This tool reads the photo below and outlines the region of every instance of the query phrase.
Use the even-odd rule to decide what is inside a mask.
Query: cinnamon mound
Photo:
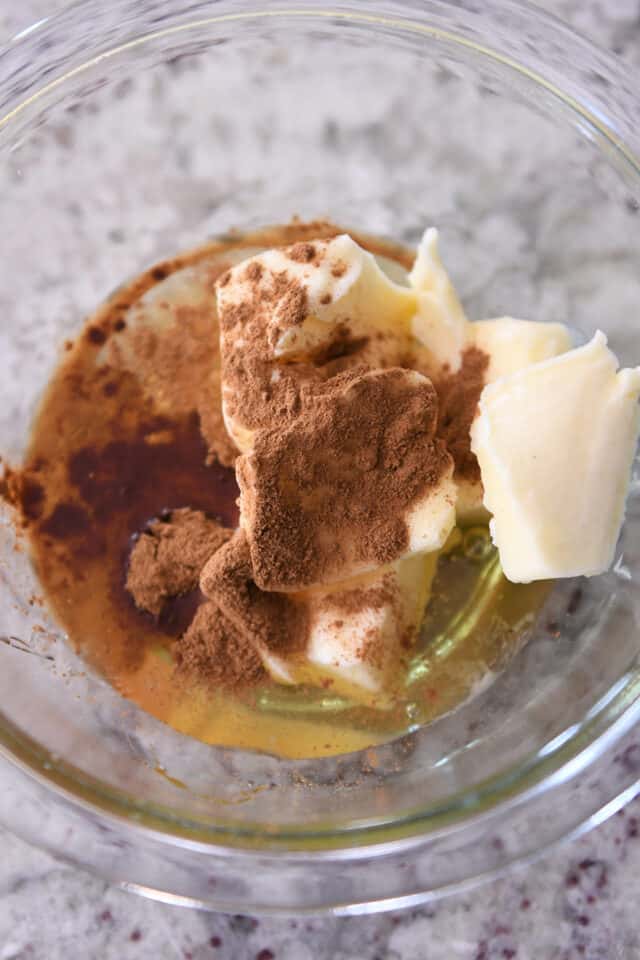
[[[296,603],[284,594],[263,592],[255,583],[248,541],[244,530],[239,529],[227,543],[211,557],[201,573],[200,587],[204,595],[210,599],[233,625],[235,629],[253,649],[289,655],[305,648],[308,635],[308,613],[305,605]]]
[[[184,508],[173,511],[168,515],[151,523],[146,531],[139,536],[132,549],[126,580],[126,586],[137,607],[159,617],[167,600],[185,593],[197,587],[202,568],[211,555],[228,540],[233,532],[200,511]]]
[[[246,638],[222,612],[215,603],[207,602],[200,606],[187,630],[172,646],[177,669],[192,676],[199,681],[221,687],[230,688],[253,685],[267,677],[260,658]]]
[[[437,485],[452,462],[443,442],[435,438],[438,409],[437,395],[430,381],[416,373],[396,368],[385,371],[349,372],[329,380],[310,407],[304,408],[293,423],[257,432],[253,451],[235,462],[241,494],[241,512],[248,537],[254,580],[262,590],[292,590],[343,579],[359,569],[387,564],[401,556],[408,546],[407,514]]]

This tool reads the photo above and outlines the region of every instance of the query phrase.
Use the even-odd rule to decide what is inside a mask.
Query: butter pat
[[[288,262],[287,271],[298,280],[307,297],[307,315],[300,325],[286,325],[275,311],[274,318],[283,330],[276,342],[274,353],[277,358],[287,360],[307,359],[332,342],[339,327],[347,330],[351,336],[365,335],[377,330],[384,332],[392,331],[398,335],[408,335],[410,331],[410,320],[416,309],[416,296],[411,290],[390,280],[378,265],[373,255],[364,250],[348,235],[344,234],[329,241],[313,243],[317,258],[310,264]],[[270,256],[282,254],[278,251],[271,251]]]
[[[329,693],[349,696],[361,703],[380,706],[391,692],[414,642],[428,602],[439,554],[431,553],[405,559],[367,575],[337,584],[329,589],[318,589],[297,594],[294,602],[304,605],[308,612],[308,642],[304,652],[288,659],[265,648],[259,650],[264,666],[276,682],[287,684],[305,683],[326,688]]]
[[[540,362],[562,354],[571,348],[572,344],[568,329],[562,324],[521,320],[510,317],[502,317],[493,319],[469,323],[467,346],[474,346],[486,353],[489,358],[489,364],[485,374],[485,383],[491,383],[501,377],[510,375],[532,364]]]
[[[441,261],[438,246],[438,230],[429,227],[425,232],[418,248],[415,261],[409,276],[410,285],[417,295],[417,310],[412,319],[412,333],[416,340],[430,352],[434,373],[445,364],[454,373],[460,368],[461,354],[466,344],[469,324],[454,287]]]
[[[484,374],[485,385],[532,365],[559,355],[570,349],[572,345],[568,329],[562,324],[522,320],[506,316],[498,318],[468,323],[467,328],[466,348],[475,347],[488,355],[488,365]],[[464,525],[488,521],[487,511],[484,505],[482,484],[457,476],[458,493],[456,506],[458,522]]]
[[[428,601],[437,563],[437,553],[413,556],[365,578],[361,585],[314,596],[309,601],[309,637],[307,660],[310,666],[333,681],[331,689],[362,700],[390,689],[414,640]]]
[[[411,320],[417,308],[417,294],[407,286],[396,284],[382,271],[374,257],[344,233],[330,240],[320,240],[266,251],[249,258],[227,272],[216,284],[217,307],[220,320],[223,412],[226,429],[242,453],[251,451],[256,430],[290,417],[300,402],[311,402],[303,395],[318,380],[316,366],[325,363],[327,358],[353,354],[353,365],[398,366],[410,348]],[[292,363],[301,364],[292,374]]]
[[[361,248],[350,236],[343,234],[329,240],[295,244],[291,247],[269,250],[244,261],[230,271],[230,279],[217,289],[219,311],[224,311],[231,306],[248,302],[256,295],[251,290],[257,276],[260,281],[259,295],[265,304],[265,323],[274,358],[283,361],[310,359],[333,342],[338,331],[359,335],[379,330],[409,335],[410,322],[416,308],[416,296],[413,291],[390,280],[378,265],[373,255]]]
[[[623,518],[631,465],[637,444],[639,421],[640,368],[620,370],[603,333],[598,332],[589,344],[503,377],[484,388],[471,433],[472,448],[478,459],[484,487],[484,504],[493,516],[489,527],[506,576],[514,582],[598,574],[610,567]]]

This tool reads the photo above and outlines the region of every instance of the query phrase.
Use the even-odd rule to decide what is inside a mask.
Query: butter
[[[276,682],[287,684],[304,683],[327,688],[328,693],[350,696],[359,702],[380,705],[399,677],[400,667],[415,639],[427,605],[439,554],[431,553],[404,559],[365,576],[338,584],[327,590],[319,589],[297,594],[294,601],[307,605],[309,632],[307,647],[303,655],[288,659],[274,654],[266,649],[260,651],[265,667]]]
[[[455,523],[456,514],[457,486],[453,478],[453,464],[444,472],[435,488],[427,492],[406,514],[406,522],[408,530],[408,544],[405,556],[439,550],[447,540]]]
[[[570,349],[572,345],[568,328],[561,324],[522,320],[506,316],[498,318],[469,323],[466,345],[477,347],[489,356],[489,364],[485,374],[485,383],[491,383],[503,376],[507,376],[530,365],[559,355]]]
[[[367,335],[377,331],[386,332],[392,331],[399,336],[407,336],[410,332],[411,319],[416,309],[416,297],[412,290],[391,281],[378,265],[374,256],[363,249],[345,233],[329,241],[313,243],[317,259],[311,263],[298,263],[286,258],[286,253],[274,250],[264,255],[270,270],[284,269],[299,282],[307,297],[307,315],[301,324],[289,325],[275,311],[274,320],[283,329],[275,343],[274,354],[277,359],[290,361],[312,358],[319,350],[333,342],[336,330],[340,326],[353,337]]]
[[[218,313],[221,319],[222,393],[223,413],[226,429],[242,453],[250,452],[255,435],[253,425],[247,422],[247,404],[264,404],[264,395],[271,396],[279,381],[284,382],[288,365],[294,362],[313,363],[323,352],[343,342],[371,339],[377,334],[392,339],[397,358],[408,351],[412,319],[417,307],[417,294],[407,286],[393,283],[380,268],[375,258],[347,235],[340,235],[332,239],[268,250],[234,266],[216,287]],[[250,377],[245,373],[240,382],[224,375],[227,368],[236,371],[251,354],[267,367],[266,380],[255,386],[253,394],[246,392]]]
[[[236,463],[240,491],[240,524],[248,540],[255,583],[263,590],[281,591],[307,610],[308,636],[305,650],[286,659],[265,647],[258,652],[276,682],[317,684],[365,703],[383,703],[424,614],[439,553],[456,523],[489,522],[506,577],[516,582],[599,573],[610,565],[623,517],[626,490],[639,427],[640,370],[621,370],[600,332],[587,346],[574,349],[566,326],[504,317],[470,322],[440,257],[436,229],[425,230],[406,286],[392,282],[371,256],[346,235],[260,254],[232,269],[217,291],[222,323],[222,357],[245,349],[241,326],[230,324],[225,335],[225,311],[248,309],[254,323],[253,355],[266,364],[269,381],[261,386],[267,400],[292,369],[304,374],[328,349],[358,340],[396,343],[397,353],[367,353],[369,369],[353,378],[334,377],[305,395],[294,417],[274,420],[256,430],[242,423],[242,408],[229,393],[244,381],[222,382],[226,426],[244,454]],[[383,561],[366,547],[367,538],[393,519],[394,498],[381,492],[389,471],[378,440],[377,411],[389,410],[387,385],[416,400],[416,425],[436,413],[428,380],[416,370],[390,370],[413,363],[435,380],[461,371],[464,353],[475,347],[488,357],[478,412],[471,427],[471,445],[480,465],[481,481],[454,475],[451,457],[434,484],[398,511],[408,535],[401,551]],[[433,452],[417,434],[403,456],[413,455],[412,479]],[[388,411],[385,430],[393,437],[401,418]],[[369,526],[359,529],[353,518],[366,515]]]
[[[418,248],[415,261],[409,276],[410,286],[417,294],[417,309],[412,319],[411,330],[413,337],[429,351],[434,374],[445,364],[454,374],[460,368],[461,354],[467,342],[469,324],[454,287],[441,261],[438,246],[438,230],[429,227],[425,232]]]
[[[498,318],[472,322],[467,325],[465,347],[475,347],[483,351],[488,357],[488,365],[485,374],[485,384],[492,383],[500,378],[514,373],[531,365],[564,353],[572,347],[569,330],[563,324],[521,320],[506,316]],[[457,521],[463,525],[488,521],[488,515],[483,503],[482,483],[457,477],[458,490],[457,503]]]
[[[422,621],[437,563],[437,553],[429,553],[398,561],[389,571],[382,570],[371,576],[367,584],[359,588],[363,599],[358,602],[357,590],[348,589],[315,597],[310,604],[310,632],[307,654],[308,664],[333,680],[333,689],[361,698],[379,694],[393,686],[393,682]],[[366,601],[368,591],[373,598],[378,590],[383,595],[379,601]]]
[[[610,567],[623,518],[630,471],[636,447],[639,423],[640,368],[620,370],[603,333],[598,331],[590,343],[504,376],[484,388],[471,432],[472,448],[478,459],[484,488],[484,504],[492,515],[490,527],[505,575],[514,582],[598,574]]]
[[[474,346],[488,355],[488,365],[485,375],[485,383],[490,383],[525,367],[565,352],[572,346],[567,327],[556,323],[543,323],[506,317],[470,322],[467,318],[458,296],[439,254],[437,229],[430,228],[425,231],[408,281],[418,296],[418,308],[412,320],[412,333],[424,352],[421,363],[435,378],[445,365],[450,373],[459,372],[464,351]],[[488,515],[484,505],[482,483],[462,477],[456,477],[456,521],[464,525],[487,521]]]

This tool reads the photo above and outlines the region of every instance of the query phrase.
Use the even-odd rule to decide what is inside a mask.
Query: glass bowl
[[[640,363],[638,229],[640,103],[629,70],[534,7],[507,0],[395,0],[254,5],[243,0],[85,0],[25,31],[0,51],[0,207],[4,232],[0,262],[0,452],[11,462],[19,461],[40,395],[67,339],[113,288],[154,261],[234,229],[322,216],[410,245],[430,223],[439,226],[446,259],[472,319],[505,314],[566,322],[586,338],[601,326],[625,366]],[[636,463],[625,525],[612,571],[596,579],[556,583],[519,653],[501,675],[457,711],[384,747],[336,758],[290,762],[247,751],[213,748],[178,734],[127,702],[76,657],[55,623],[35,600],[39,587],[7,510],[0,525],[0,746],[1,762],[0,819],[28,839],[133,889],[168,900],[232,911],[358,912],[418,902],[485,877],[608,815],[628,796],[638,778],[638,757],[613,745],[635,722],[639,708],[640,474]]]

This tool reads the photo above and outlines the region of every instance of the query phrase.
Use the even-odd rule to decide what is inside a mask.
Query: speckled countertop
[[[640,957],[640,922],[637,915],[640,892],[640,796],[606,823],[541,860],[492,883],[418,909],[365,918],[309,920],[276,920],[198,913],[140,899],[55,860],[0,829],[0,960],[130,960],[149,957],[155,960],[341,960],[539,960],[633,960]],[[640,65],[640,0],[548,0],[542,4],[635,65]],[[0,39],[64,5],[61,0],[0,0]]]

